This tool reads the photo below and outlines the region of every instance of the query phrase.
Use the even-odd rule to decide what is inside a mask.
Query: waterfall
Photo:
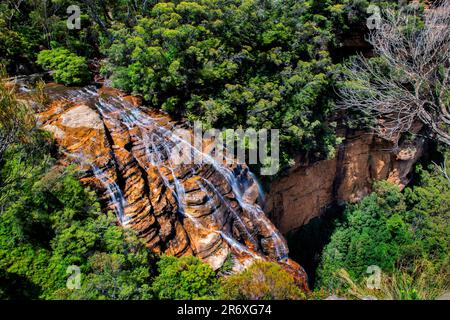
[[[110,199],[110,205],[113,206],[115,212],[118,218],[122,225],[127,226],[128,220],[125,214],[125,210],[127,203],[125,199],[122,191],[116,182],[108,180],[104,175],[104,171],[101,170],[94,165],[92,165],[92,169],[95,176],[102,184],[107,190],[107,195]]]
[[[143,170],[155,168],[166,188],[172,193],[177,205],[178,214],[190,220],[198,230],[208,231],[208,234],[218,234],[235,251],[254,256],[253,252],[235,238],[231,229],[225,230],[217,230],[207,225],[188,212],[191,208],[186,199],[186,179],[199,177],[196,183],[200,191],[206,194],[209,206],[215,198],[221,204],[220,209],[214,207],[214,210],[224,210],[242,234],[239,236],[251,242],[256,250],[261,250],[262,245],[255,236],[255,232],[261,232],[266,235],[264,241],[271,243],[274,251],[275,258],[281,261],[286,259],[288,250],[284,239],[267,217],[259,205],[248,200],[244,195],[247,188],[256,184],[259,194],[259,199],[263,199],[264,195],[255,177],[251,172],[243,171],[248,169],[236,164],[232,169],[230,165],[218,161],[210,155],[196,148],[191,142],[184,139],[174,133],[175,125],[169,121],[164,125],[158,122],[159,118],[152,116],[140,107],[136,107],[119,97],[99,94],[94,86],[81,89],[67,90],[63,93],[56,93],[57,97],[73,103],[77,101],[91,101],[91,107],[95,108],[102,120],[105,128],[113,140],[124,133],[130,135],[132,143],[129,152]],[[127,215],[127,209],[130,205],[127,201],[127,196],[121,188],[119,183],[106,174],[108,166],[104,163],[98,163],[103,155],[97,154],[95,159],[91,159],[85,155],[70,155],[85,166],[89,166],[94,176],[104,188],[109,199],[109,206],[113,208],[120,222],[125,225],[131,223]],[[174,148],[181,145],[195,157],[200,157],[204,160],[202,164],[183,165],[175,165],[171,158],[171,153]],[[206,176],[202,176],[202,168],[211,168],[214,174],[220,176],[222,182],[230,188],[234,199],[240,208],[235,209],[229,199],[224,196],[222,190]],[[243,214],[249,219],[258,224],[258,230],[250,230],[243,218]],[[114,154],[114,142],[109,142],[110,151]],[[117,163],[110,161],[109,166],[117,167]],[[142,149],[144,153],[144,158],[139,153]],[[217,218],[214,211],[211,218]]]

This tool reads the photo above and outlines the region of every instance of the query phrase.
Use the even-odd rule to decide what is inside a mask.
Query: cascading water
[[[261,220],[265,215],[259,205],[251,204],[243,199],[244,190],[239,185],[236,174],[222,164],[218,162],[211,156],[203,153],[188,142],[167,129],[156,125],[154,120],[147,114],[136,108],[130,109],[129,105],[123,101],[116,100],[117,103],[115,111],[119,113],[124,122],[128,128],[138,127],[143,135],[149,135],[152,137],[157,136],[162,142],[165,138],[174,145],[178,143],[182,143],[188,146],[189,150],[195,155],[199,152],[206,163],[213,165],[216,170],[226,179],[232,188],[235,195],[241,207],[251,213],[255,219]],[[278,259],[286,259],[288,251],[283,239],[277,230],[270,224],[265,225],[270,231]],[[184,189],[176,177],[173,166],[169,167],[175,187],[175,196],[178,201],[180,213],[184,213]],[[170,155],[170,148],[167,143],[160,142],[163,147],[166,158],[169,159],[169,164],[171,164]],[[223,198],[213,187],[211,191]]]
[[[115,181],[108,181],[104,176],[104,172],[98,168],[94,165],[92,165],[92,169],[95,176],[102,184],[106,189],[106,193],[110,200],[110,206],[112,206],[119,220],[123,226],[127,226],[128,220],[125,214],[125,210],[127,203],[123,195],[122,191]]]
[[[84,136],[68,147],[66,153],[77,159],[79,164],[92,172],[93,177],[104,190],[109,200],[107,205],[115,211],[121,223],[135,229],[148,238],[148,243],[161,243],[166,238],[170,245],[182,247],[180,237],[174,236],[173,232],[183,234],[173,214],[178,214],[180,219],[186,218],[197,231],[193,231],[181,220],[181,224],[188,236],[187,242],[195,254],[207,256],[211,252],[219,252],[225,248],[218,241],[216,246],[208,243],[219,237],[226,243],[232,252],[253,258],[261,257],[258,252],[269,255],[278,260],[286,260],[288,252],[285,241],[255,201],[247,198],[246,193],[247,188],[256,187],[259,193],[259,199],[263,199],[262,191],[253,175],[249,172],[247,167],[233,163],[232,165],[217,161],[214,157],[197,148],[189,141],[174,133],[176,126],[167,116],[154,115],[115,95],[100,93],[93,86],[82,89],[69,89],[53,92],[53,98],[66,101],[69,105],[85,104],[98,115],[102,125],[95,126],[97,131],[90,129],[83,131]],[[172,150],[180,145],[194,157],[201,157],[202,163],[176,165],[171,157]],[[98,130],[103,130],[106,142],[102,144],[99,140]],[[61,122],[66,124],[73,120],[63,114]],[[173,206],[175,210],[170,216],[164,212]],[[135,190],[136,185],[149,185]],[[169,194],[164,194],[168,191],[174,199],[173,204]],[[162,251],[168,245],[160,245]],[[46,124],[52,126],[52,120]],[[180,249],[183,253],[187,249]]]

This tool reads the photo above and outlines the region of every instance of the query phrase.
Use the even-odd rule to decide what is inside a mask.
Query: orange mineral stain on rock
[[[48,93],[52,100],[48,108],[39,114],[39,121],[44,129],[52,132],[64,155],[62,162],[75,163],[84,174],[81,181],[97,190],[105,210],[114,211],[123,227],[134,229],[152,251],[176,256],[195,255],[216,269],[220,268],[228,257],[233,258],[235,271],[241,270],[257,259],[277,261],[289,272],[293,274],[299,285],[307,291],[307,278],[303,269],[288,258],[287,243],[258,204],[259,194],[257,183],[245,165],[221,163],[210,159],[199,163],[186,163],[176,164],[171,153],[178,146],[184,146],[189,152],[203,154],[204,150],[195,149],[188,140],[184,140],[173,133],[179,124],[163,113],[140,107],[141,102],[139,98],[125,96],[118,90],[107,88],[97,89],[93,87],[78,89],[65,88],[61,86],[50,86]]]

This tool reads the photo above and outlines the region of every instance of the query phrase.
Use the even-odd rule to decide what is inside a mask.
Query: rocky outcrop
[[[306,274],[300,266],[289,259],[286,241],[266,216],[258,203],[259,195],[257,183],[245,165],[220,163],[208,156],[204,149],[199,150],[188,138],[177,135],[175,129],[187,126],[171,120],[166,114],[141,108],[139,99],[132,97],[124,97],[117,91],[105,88],[98,90],[93,87],[81,89],[70,89],[59,86],[51,86],[46,90],[51,99],[49,108],[39,114],[39,120],[43,128],[53,133],[56,140],[65,155],[62,160],[65,164],[76,163],[83,174],[82,181],[97,190],[106,210],[114,211],[123,226],[134,229],[152,251],[176,256],[195,255],[218,270],[228,258],[233,259],[235,271],[240,270],[258,259],[277,261],[289,272],[294,275],[300,286],[307,290]],[[180,146],[190,154],[203,157],[201,162],[175,163],[174,152]]]
[[[412,168],[424,151],[424,143],[421,139],[401,145],[397,147],[392,143],[383,140],[365,132],[358,132],[346,135],[346,142],[340,146],[336,157],[331,160],[320,161],[313,164],[299,165],[292,168],[282,177],[272,183],[267,198],[265,211],[269,213],[271,219],[283,234],[305,225],[313,218],[318,216],[333,203],[349,202],[353,203],[359,201],[371,191],[374,181],[381,180],[387,180],[403,188],[408,184]]]

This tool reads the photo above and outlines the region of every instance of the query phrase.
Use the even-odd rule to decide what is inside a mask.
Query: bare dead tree
[[[345,74],[345,85],[340,91],[341,100],[340,107],[358,110],[376,122],[374,129],[381,136],[389,140],[397,141],[400,134],[411,130],[413,124],[419,121],[430,129],[431,135],[450,147],[450,96],[449,92],[450,38],[450,0],[442,0],[424,11],[423,16],[419,16],[418,10],[405,8],[398,11],[392,10],[384,10],[380,27],[369,35],[369,41],[373,47],[377,59],[369,59],[360,55],[344,67]]]
[[[446,157],[441,165],[440,165],[434,162],[432,163],[434,164],[436,169],[450,182],[450,175],[449,170],[447,164],[448,159]]]

